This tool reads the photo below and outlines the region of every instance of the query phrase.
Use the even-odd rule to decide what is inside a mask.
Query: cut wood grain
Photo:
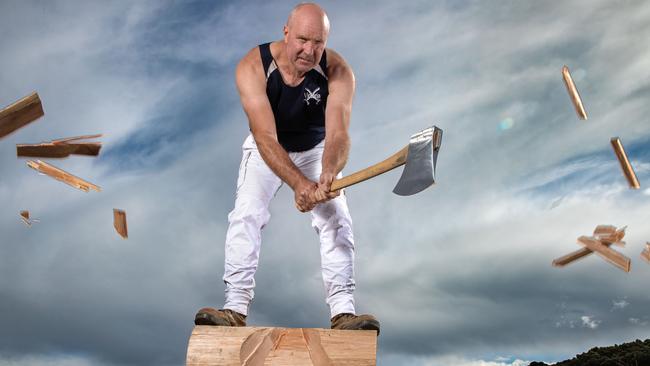
[[[186,366],[205,366],[218,365],[223,366],[302,365],[325,366],[368,366],[376,364],[376,351],[377,331],[338,330],[311,328],[236,327],[204,326],[195,326],[190,337],[187,351]]]
[[[102,189],[100,187],[84,180],[54,166],[39,160],[36,161],[28,160],[26,165],[42,173],[62,182],[81,190],[88,192],[90,188],[98,192]]]
[[[44,113],[40,99],[37,93],[35,92],[30,95],[23,98],[1,110],[0,111],[0,139],[22,127],[36,120],[44,115]]]
[[[593,238],[601,242],[604,246],[608,247],[611,245],[624,246],[626,242],[622,241],[625,234],[626,226],[624,226],[619,229],[612,225],[598,225],[594,231]],[[553,260],[552,265],[558,267],[562,267],[588,255],[593,253],[593,250],[585,247]]]
[[[58,139],[47,142],[43,142],[38,144],[16,144],[17,157],[30,157],[53,158],[65,158],[72,154],[81,155],[97,156],[101,148],[101,142],[81,142],[81,140],[93,138],[101,137],[101,133],[96,135],[90,135]]]
[[[573,80],[570,73],[569,68],[565,65],[562,69],[562,74],[564,82],[576,112],[579,118],[585,120],[587,119],[587,114],[585,110],[580,96]]]
[[[124,210],[117,209],[113,209],[114,217],[114,227],[117,232],[122,238],[127,239],[128,237],[128,231],[127,227],[126,214]]]
[[[582,236],[578,238],[578,243],[595,252],[607,261],[623,270],[623,271],[628,272],[630,271],[630,258],[627,257],[618,252],[615,251],[594,238],[592,237]]]
[[[626,153],[622,144],[619,137],[613,137],[610,141],[614,151],[620,164],[622,170],[625,177],[628,182],[630,188],[635,189],[639,189],[640,185],[636,175],[630,163]]]

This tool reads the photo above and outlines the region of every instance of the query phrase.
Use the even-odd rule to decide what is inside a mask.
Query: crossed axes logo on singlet
[[[320,89],[320,87],[319,87],[312,91],[307,88],[304,89],[306,90],[304,93],[305,98],[304,100],[308,106],[309,105],[310,105],[309,101],[311,100],[309,99],[314,99],[318,105],[321,100],[321,94],[317,93]]]

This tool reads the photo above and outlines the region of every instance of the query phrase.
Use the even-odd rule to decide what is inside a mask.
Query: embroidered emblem
[[[305,98],[304,100],[308,106],[309,104],[310,106],[310,100],[312,99],[316,101],[316,104],[319,104],[321,100],[321,94],[317,92],[321,89],[319,87],[312,91],[307,88],[304,89],[306,90],[304,93]]]

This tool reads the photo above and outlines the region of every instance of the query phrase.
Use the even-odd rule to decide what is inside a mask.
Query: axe
[[[358,183],[384,173],[405,164],[405,166],[399,181],[393,190],[395,194],[406,196],[415,194],[435,183],[435,168],[439,149],[441,145],[442,130],[434,125],[411,136],[409,144],[396,153],[383,161],[352,174],[332,182],[330,191],[335,191]]]

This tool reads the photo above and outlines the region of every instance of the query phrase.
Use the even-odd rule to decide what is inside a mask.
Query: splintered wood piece
[[[593,253],[589,248],[584,248],[575,251],[561,257],[557,258],[552,261],[552,265],[556,267],[562,267],[579,259]]]
[[[646,248],[642,251],[641,256],[644,260],[650,263],[650,242],[647,242],[646,244]]]
[[[195,366],[226,365],[224,366],[299,365],[330,366],[341,365],[363,365],[367,366],[376,364],[376,344],[377,336],[375,331],[287,328],[231,327],[195,326],[190,337],[187,350],[186,365]]]
[[[25,210],[21,210],[23,211],[20,211],[20,216],[23,223],[28,226],[31,226],[31,223],[29,219],[29,212]]]
[[[96,156],[99,154],[101,147],[101,143],[97,142],[91,143],[74,143],[70,144],[66,143],[59,143],[49,142],[51,143],[31,144],[16,144],[18,158],[19,157],[31,157],[54,158],[63,158],[67,157],[71,154]]]
[[[585,120],[587,119],[587,115],[585,110],[581,99],[577,89],[574,83],[570,74],[569,69],[565,64],[562,69],[562,74],[566,87],[575,109],[577,114],[580,119]]]
[[[586,248],[581,249],[577,250],[566,255],[553,260],[552,265],[556,267],[562,267],[579,259],[593,253],[592,249]],[[604,245],[608,247],[614,243],[603,243]]]
[[[30,123],[36,120],[44,115],[44,113],[40,99],[37,93],[35,92],[30,95],[25,97],[1,110],[0,111],[0,138],[1,138]]]
[[[117,232],[122,238],[127,239],[128,237],[128,231],[127,227],[126,214],[124,210],[117,209],[113,209],[114,217],[114,227]]]
[[[627,257],[613,250],[599,241],[592,237],[582,236],[578,238],[578,243],[595,252],[608,261],[626,272],[630,272],[630,259]]]
[[[47,163],[43,162],[39,160],[36,161],[28,160],[27,165],[31,168],[36,170],[53,178],[69,185],[84,191],[87,192],[91,189],[99,192],[101,188],[93,184],[60,169]]]
[[[592,254],[594,252],[590,249],[586,248],[583,248],[553,260],[552,265],[556,267],[562,267],[588,255]],[[623,246],[626,242],[620,241],[618,242],[602,242],[602,244],[608,247],[611,245]]]
[[[57,139],[50,141],[54,144],[66,144],[72,141],[84,140],[98,138],[104,136],[101,134],[95,134],[93,135],[87,135]]]
[[[614,234],[617,230],[615,226],[611,225],[598,225],[594,230],[594,237],[607,236]]]
[[[628,226],[624,226],[617,230],[615,226],[609,225],[599,225],[594,231],[594,238],[600,241],[604,244],[612,244],[623,247],[626,243],[622,240],[625,234],[625,230]]]
[[[17,144],[17,156],[24,157],[64,158],[72,154],[97,156],[101,148],[101,142],[79,142],[82,140],[101,137],[103,134],[95,134],[58,139],[38,144]]]
[[[631,189],[639,189],[640,185],[635,173],[628,159],[627,155],[621,142],[619,137],[613,137],[610,141],[616,155],[618,159],[624,174]]]
[[[35,223],[39,222],[41,220],[35,219],[30,219],[30,216],[29,211],[25,210],[21,210],[20,213],[20,217],[22,222],[26,225],[30,227],[31,227],[32,224]]]
[[[611,245],[616,245],[622,247],[626,244],[622,239],[624,237],[627,226],[624,226],[617,230],[615,226],[611,225],[598,225],[594,231],[593,237],[604,245],[608,247]],[[564,266],[576,260],[593,253],[591,249],[587,248],[583,248],[553,260],[552,265],[558,267]]]

